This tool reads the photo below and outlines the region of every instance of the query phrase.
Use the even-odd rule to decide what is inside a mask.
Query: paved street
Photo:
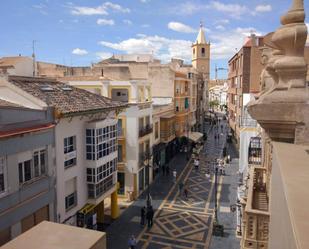
[[[213,165],[212,161],[216,158],[220,157],[226,140],[225,132],[221,133],[221,129],[212,128],[209,133],[208,138],[203,151],[200,156],[201,161],[200,168],[197,172],[193,166],[191,161],[187,163],[184,155],[178,155],[171,163],[171,169],[176,168],[178,173],[177,183],[173,185],[172,176],[160,176],[151,186],[151,192],[155,214],[153,227],[149,229],[146,227],[142,228],[139,224],[140,220],[140,207],[146,204],[144,195],[131,205],[107,230],[107,244],[108,248],[127,248],[127,240],[132,233],[138,238],[138,248],[240,248],[238,247],[230,247],[229,241],[236,246],[238,242],[235,238],[235,219],[234,214],[229,214],[229,205],[233,202],[236,195],[236,189],[234,189],[234,182],[236,182],[236,160],[233,160],[233,164],[227,169],[227,175],[218,177],[219,186],[218,193],[221,203],[219,206],[219,221],[226,226],[225,238],[217,238],[212,236],[212,226],[214,214],[214,176],[209,179],[205,175],[208,170],[213,171]],[[180,181],[184,183],[188,190],[188,198],[179,192],[179,185]],[[215,141],[214,136],[215,132],[221,134],[219,141]],[[229,153],[233,152],[232,148],[228,148]]]

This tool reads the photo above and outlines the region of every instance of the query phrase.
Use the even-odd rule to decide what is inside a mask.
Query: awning
[[[193,141],[194,142],[198,142],[203,136],[203,134],[199,132],[191,132],[189,135],[189,139]]]

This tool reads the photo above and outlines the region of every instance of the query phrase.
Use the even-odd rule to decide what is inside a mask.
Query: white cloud
[[[205,10],[207,7],[207,5],[197,4],[190,2],[186,2],[181,4],[180,4],[175,7],[170,8],[169,11],[169,12],[173,14],[186,15],[191,15],[198,12]]]
[[[150,0],[140,0],[141,3],[146,3],[150,2]]]
[[[41,14],[46,15],[48,15],[47,9],[48,9],[47,5],[42,3],[39,3],[41,4],[32,5],[33,8],[38,10]]]
[[[255,8],[255,12],[270,12],[272,10],[272,6],[269,4],[265,5],[257,5]]]
[[[243,46],[244,42],[248,36],[250,36],[251,33],[255,33],[257,35],[261,35],[261,32],[257,31],[255,28],[249,27],[247,28],[238,28],[231,30],[229,30],[223,33],[221,32],[214,34],[209,35],[212,42],[211,43],[211,55],[213,59],[228,59],[232,57],[235,53],[237,51]]]
[[[112,3],[110,2],[106,2],[102,5],[105,6],[107,8],[108,8],[121,13],[130,13],[130,9],[128,8],[122,7],[121,5]]]
[[[191,50],[192,40],[182,40],[172,39],[156,35],[152,36],[143,34],[139,34],[132,38],[113,43],[106,41],[99,42],[102,46],[122,52],[130,54],[139,53],[146,53],[150,54],[152,53],[158,58],[165,62],[169,62],[171,58],[175,57],[184,59],[187,63],[191,61]],[[247,37],[253,32],[257,35],[261,35],[261,33],[252,27],[246,28],[239,28],[228,30],[224,32],[214,32],[210,33],[211,47],[211,59],[229,59],[235,54],[236,50],[239,50],[243,45]]]
[[[230,23],[231,22],[227,19],[223,19],[215,21],[216,24],[220,24],[225,25]]]
[[[76,48],[72,50],[72,54],[79,55],[84,55],[88,54],[87,50],[78,48]]]
[[[124,18],[123,23],[127,25],[132,25],[133,24],[131,20],[125,19]]]
[[[225,30],[225,27],[221,25],[217,25],[215,28],[218,30],[223,31]]]
[[[196,30],[189,26],[179,22],[169,22],[168,24],[168,28],[172,30],[177,32],[188,33],[193,33],[197,32]]]
[[[115,24],[114,20],[110,19],[98,19],[97,22],[98,25],[107,26],[105,25],[113,26]]]
[[[73,8],[72,6],[71,14],[76,15],[108,15],[108,12],[107,12],[105,7],[101,6],[96,7],[94,8],[90,7],[86,7],[74,6]]]
[[[151,26],[148,24],[144,24],[140,26],[144,28],[149,28]]]
[[[130,13],[130,9],[128,8],[122,7],[121,5],[112,3],[110,2],[106,2],[101,5],[96,7],[80,6],[69,5],[69,8],[71,8],[71,14],[76,15],[108,15],[110,10],[117,12],[124,13]]]
[[[141,34],[135,38],[131,38],[126,40],[124,40],[118,43],[113,43],[105,41],[98,42],[103,46],[116,50],[130,54],[138,53],[140,54],[146,53],[150,54],[152,53],[158,58],[165,62],[170,60],[173,57],[181,58],[187,61],[191,61],[191,49],[192,41],[181,40],[171,39],[155,35],[156,36],[149,36]]]
[[[105,60],[103,59],[107,59],[111,57],[112,57],[112,53],[108,52],[97,52],[96,54],[98,59]]]
[[[212,1],[208,7],[217,11],[226,13],[227,14],[231,17],[235,18],[239,18],[240,16],[249,12],[251,11],[246,7],[246,6],[238,4],[228,4],[222,3],[218,1]]]

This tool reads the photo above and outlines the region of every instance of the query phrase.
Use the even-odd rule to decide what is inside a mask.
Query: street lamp
[[[148,173],[147,180],[147,207],[151,206],[150,188],[150,162],[152,155],[151,151],[150,150],[145,152],[144,165],[146,166],[147,170],[147,175]]]
[[[216,162],[215,163],[214,165],[215,169],[215,215],[214,213],[215,219],[213,225],[213,231],[212,231],[214,236],[219,236],[223,237],[224,235],[224,226],[219,224],[218,219],[218,204],[217,195],[218,183],[217,179],[218,171],[218,166]]]

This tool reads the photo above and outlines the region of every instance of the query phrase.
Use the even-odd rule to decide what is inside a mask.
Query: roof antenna
[[[36,40],[33,40],[32,42],[32,46],[33,54],[32,52],[33,66],[33,77],[37,76],[36,75],[36,66],[35,51],[35,46]]]

